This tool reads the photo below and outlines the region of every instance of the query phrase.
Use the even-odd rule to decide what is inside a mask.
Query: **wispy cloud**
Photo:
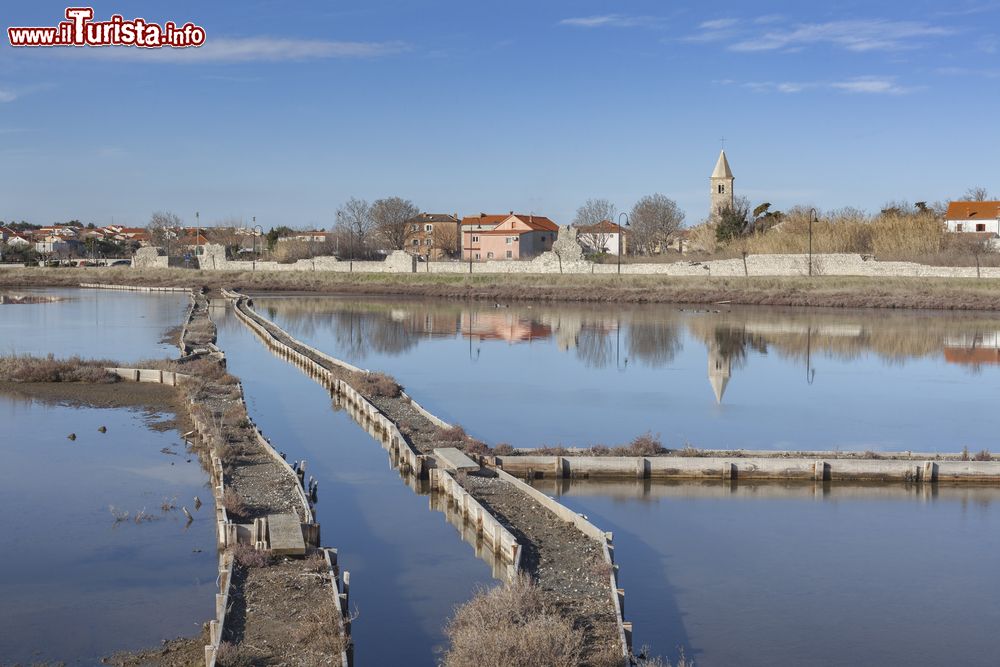
[[[758,51],[769,51],[822,44],[829,44],[854,52],[899,50],[922,46],[922,40],[949,35],[954,32],[948,28],[921,22],[874,19],[870,20],[855,20],[800,24],[788,27],[768,30],[762,35],[740,40],[730,46],[730,50],[747,52]]]
[[[916,92],[920,88],[903,86],[897,83],[894,77],[862,76],[842,80],[826,81],[788,81],[748,82],[739,85],[759,93],[772,93],[795,94],[813,90],[822,90],[854,94],[885,95],[900,95]],[[726,80],[719,83],[730,84],[737,83],[730,80]]]
[[[18,98],[18,94],[14,91],[9,89],[0,88],[0,103],[8,103],[13,101]]]
[[[660,18],[648,16],[631,16],[615,14],[568,18],[559,21],[559,25],[584,28],[617,27],[621,28],[628,27],[656,26],[663,22]]]
[[[973,77],[1000,78],[1000,69],[987,69],[959,67],[942,67],[933,70],[935,74],[942,76],[955,77]]]
[[[53,49],[52,53],[70,56],[186,64],[302,61],[341,58],[356,59],[375,58],[395,55],[411,50],[408,44],[399,41],[377,42],[306,40],[266,37],[250,37],[244,38],[210,37],[204,45],[196,48],[174,49],[142,49],[131,47],[111,47],[63,49]]]
[[[738,52],[793,51],[822,44],[831,45],[853,52],[880,51],[896,51],[923,46],[926,40],[955,33],[951,28],[917,21],[897,21],[878,19],[833,21],[818,23],[786,23],[781,16],[769,15],[743,20],[728,18],[711,20],[700,23],[696,32],[683,39],[689,42],[730,42],[727,49]]]

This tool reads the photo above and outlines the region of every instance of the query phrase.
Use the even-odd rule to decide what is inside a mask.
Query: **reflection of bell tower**
[[[722,399],[731,375],[731,357],[727,355],[723,355],[717,345],[713,343],[709,345],[708,354],[708,377],[716,397],[717,403],[721,404]]]

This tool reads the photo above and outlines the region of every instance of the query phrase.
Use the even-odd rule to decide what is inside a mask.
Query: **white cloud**
[[[616,14],[609,14],[607,15],[599,15],[584,17],[577,17],[564,19],[559,21],[559,25],[586,28],[611,27],[627,27],[650,26],[659,24],[661,20],[655,17],[643,16],[628,16]]]
[[[925,39],[953,34],[950,29],[921,22],[874,19],[870,20],[854,20],[801,24],[782,29],[772,29],[759,36],[744,38],[730,46],[730,50],[746,52],[779,50],[791,47],[830,44],[851,51],[860,52],[880,50],[887,51],[919,47]]]
[[[18,96],[18,94],[12,90],[0,88],[0,103],[6,103],[14,101]]]
[[[404,42],[372,42],[309,40],[263,37],[233,38],[220,37],[214,38],[210,35],[203,46],[179,49],[170,48],[146,49],[125,46],[54,49],[50,52],[61,55],[91,57],[118,60],[130,60],[186,64],[300,61],[337,58],[373,58],[400,54],[410,49]]]
[[[900,95],[915,92],[918,88],[900,86],[893,77],[864,76],[836,81],[794,81],[772,82],[748,82],[741,85],[757,93],[766,93],[775,92],[785,94],[796,94],[811,90],[823,90],[857,94],[890,95]]]
[[[724,18],[722,19],[717,19],[703,22],[698,26],[704,30],[718,30],[730,28],[734,26],[738,23],[738,20],[734,18]]]

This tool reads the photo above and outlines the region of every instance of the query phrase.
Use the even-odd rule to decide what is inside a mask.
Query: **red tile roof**
[[[621,226],[608,220],[604,220],[594,225],[576,227],[581,232],[589,234],[615,234],[622,233],[627,235],[628,231],[623,229]]]
[[[945,219],[958,221],[967,220],[978,220],[982,219],[993,220],[1000,218],[1000,201],[985,201],[979,202],[971,201],[956,201],[950,203],[945,215]]]

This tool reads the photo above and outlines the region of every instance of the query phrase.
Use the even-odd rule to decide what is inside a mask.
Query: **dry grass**
[[[269,566],[273,560],[271,552],[266,550],[261,550],[255,549],[252,545],[244,543],[239,543],[231,548],[232,554],[236,563],[242,567],[247,568],[260,568]]]
[[[515,448],[508,443],[499,443],[493,447],[493,454],[500,456],[507,456],[515,454]]]
[[[435,440],[447,442],[458,442],[463,441],[468,437],[463,427],[459,425],[453,425],[453,426],[446,428],[439,427],[435,432],[434,437]]]
[[[372,372],[370,373],[357,374],[354,383],[357,390],[363,395],[369,398],[379,397],[396,398],[400,396],[403,390],[402,386],[391,377],[381,372]]]
[[[247,513],[247,508],[241,496],[235,492],[232,488],[226,488],[223,494],[222,501],[223,506],[230,517],[242,517]]]
[[[71,383],[75,382],[109,384],[121,381],[118,376],[105,370],[105,367],[114,367],[118,365],[116,362],[107,360],[84,360],[77,356],[64,359],[57,359],[51,354],[45,357],[22,355],[0,357],[0,381],[24,383],[56,383],[60,382]]]
[[[224,641],[219,644],[217,652],[217,664],[221,667],[250,667],[255,664],[259,656],[256,651],[249,647],[239,644]]]
[[[542,593],[525,577],[520,577],[509,584],[480,592],[466,604],[458,608],[445,629],[451,645],[444,657],[444,667],[534,667],[541,664],[550,667],[575,667],[582,662],[584,639],[583,632],[573,627],[570,621],[544,607]]]

